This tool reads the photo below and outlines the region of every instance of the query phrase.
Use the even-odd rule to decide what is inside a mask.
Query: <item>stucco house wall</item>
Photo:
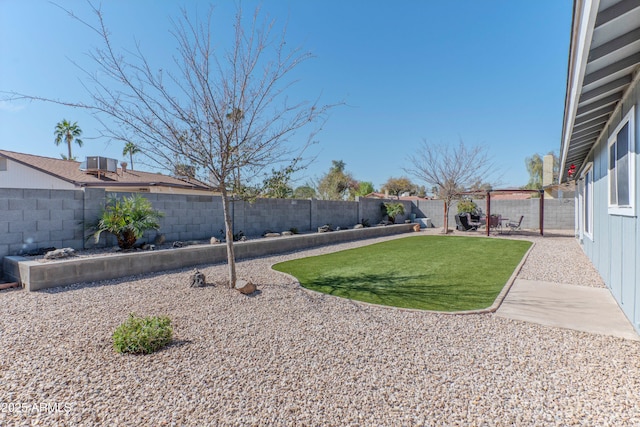
[[[75,185],[46,173],[40,171],[26,166],[7,158],[0,158],[0,188],[29,189],[67,190],[72,190],[77,189]]]

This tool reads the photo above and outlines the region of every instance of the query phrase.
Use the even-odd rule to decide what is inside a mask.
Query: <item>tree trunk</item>
[[[449,233],[448,224],[449,202],[447,200],[444,200],[444,219],[443,224],[444,224],[443,228],[443,232],[445,235]]]
[[[231,289],[235,288],[236,282],[236,271],[233,235],[233,223],[231,215],[229,195],[224,185],[221,185],[222,200],[225,226],[225,235],[227,251],[227,256],[229,279],[229,285]]]

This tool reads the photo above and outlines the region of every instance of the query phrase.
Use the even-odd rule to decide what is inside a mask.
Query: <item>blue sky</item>
[[[291,90],[295,98],[312,100],[319,96],[322,103],[345,102],[333,111],[310,153],[318,156],[305,172],[297,174],[297,186],[328,171],[332,160],[342,160],[357,181],[372,181],[377,189],[390,177],[402,176],[407,157],[425,140],[436,144],[457,144],[461,138],[467,145],[485,145],[494,162],[503,187],[522,186],[529,180],[524,161],[527,156],[559,149],[562,123],[572,2],[568,0],[515,1],[511,0],[479,0],[426,1],[267,0],[242,2],[246,14],[258,4],[281,26],[287,24],[287,42],[313,52],[315,58],[299,67],[295,76],[301,80]],[[89,64],[86,54],[100,43],[93,33],[53,4],[43,0],[0,0],[0,91],[15,91],[51,98],[74,101],[87,99],[80,71],[71,63]],[[55,124],[63,118],[77,122],[83,130],[84,146],[72,148],[78,159],[95,154],[122,159],[122,145],[98,137],[99,123],[85,111],[39,102],[0,102],[0,148],[58,158],[66,149],[53,143]],[[137,39],[144,53],[159,64],[171,60],[175,42],[170,32],[172,18],[179,18],[181,7],[206,12],[209,1],[108,0],[102,5],[106,22],[118,47],[131,48]],[[59,0],[55,2],[91,22],[96,22],[85,0]],[[219,23],[233,19],[235,1],[212,2]],[[230,32],[212,31],[217,40],[223,45]]]

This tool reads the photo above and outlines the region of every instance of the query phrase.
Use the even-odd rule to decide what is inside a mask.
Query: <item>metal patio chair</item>
[[[521,215],[519,221],[515,222],[516,221],[511,221],[507,222],[506,226],[509,230],[509,234],[512,231],[519,230],[521,229],[521,225],[524,217],[525,216]]]

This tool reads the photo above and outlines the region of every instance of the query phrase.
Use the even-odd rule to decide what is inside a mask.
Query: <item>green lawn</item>
[[[304,287],[324,293],[372,303],[399,307],[446,311],[482,309],[491,306],[531,244],[527,241],[453,236],[414,236],[324,255],[289,261],[273,265],[275,270],[290,274],[297,278]]]

